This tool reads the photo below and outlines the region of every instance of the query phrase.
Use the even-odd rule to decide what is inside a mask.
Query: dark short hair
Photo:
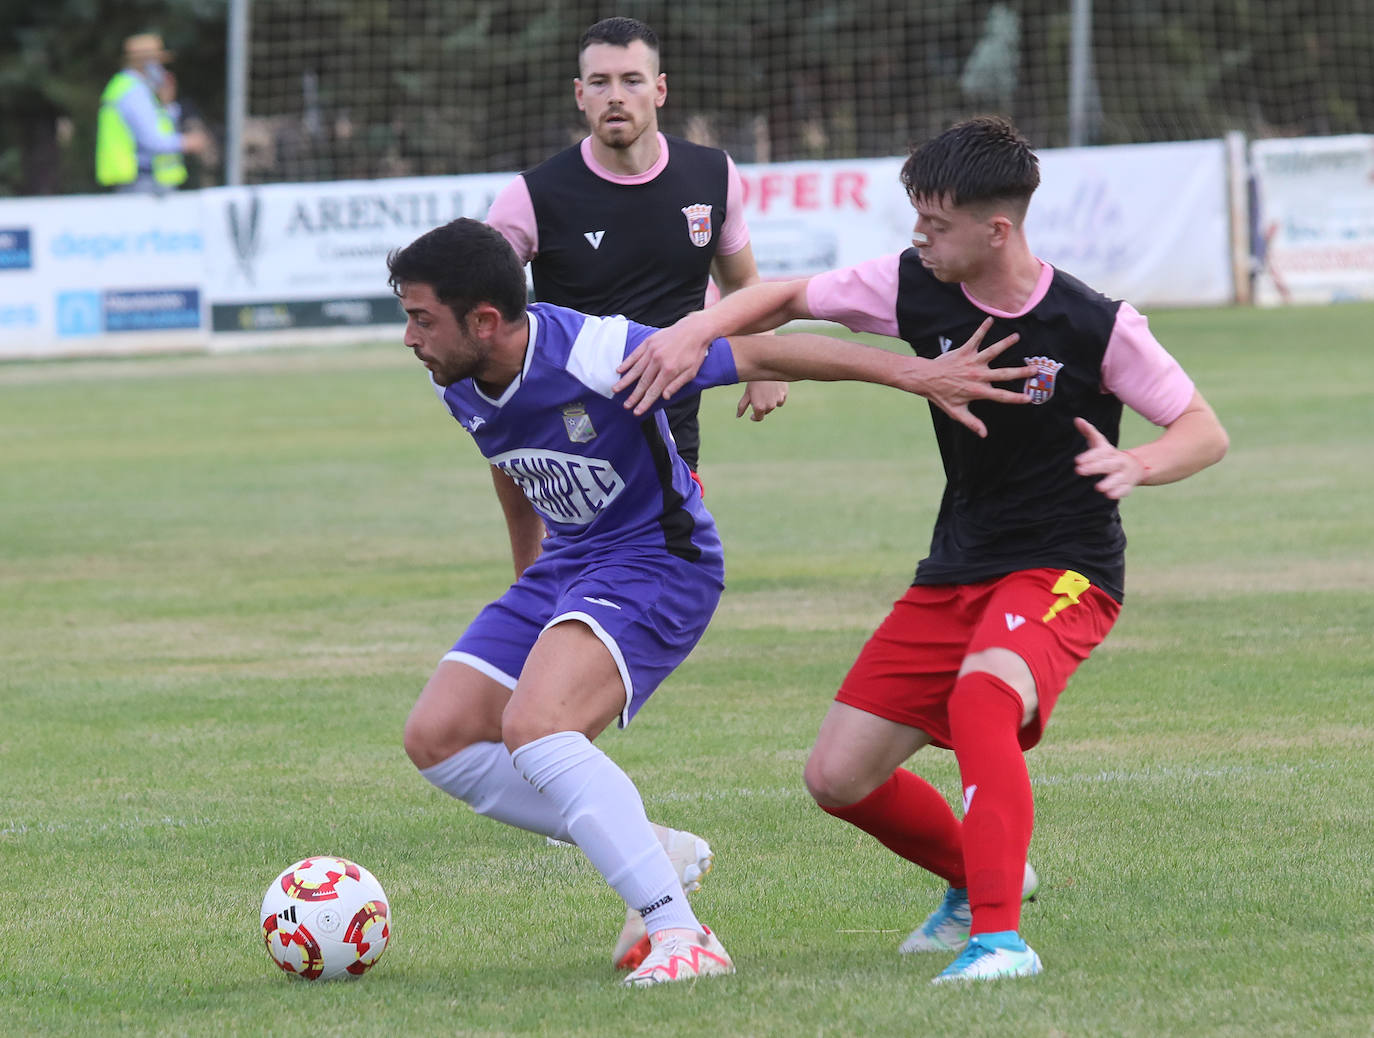
[[[1023,213],[1040,181],[1038,161],[1028,142],[1007,119],[996,116],[979,116],[957,124],[922,144],[914,145],[901,171],[901,181],[912,199],[943,200],[951,206],[977,205],[990,202],[1008,202],[1017,204]]]
[[[653,29],[646,24],[633,18],[617,16],[603,19],[589,27],[583,34],[579,42],[578,51],[579,56],[590,44],[606,44],[623,47],[627,47],[636,40],[642,40],[647,47],[657,53],[659,49],[659,40]]]
[[[501,233],[479,220],[460,218],[426,232],[409,245],[392,251],[387,256],[389,284],[398,296],[407,283],[430,285],[440,303],[448,306],[460,321],[480,303],[492,303],[506,320],[517,320],[524,312],[527,299],[526,281],[523,267],[514,251]]]

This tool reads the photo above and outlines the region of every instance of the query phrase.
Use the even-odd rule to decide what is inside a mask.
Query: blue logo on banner
[[[194,287],[104,292],[105,329],[111,332],[142,331],[197,328],[201,325],[200,292]]]
[[[28,228],[0,228],[0,270],[30,269],[32,265],[31,232]]]
[[[56,321],[58,336],[63,337],[79,337],[99,334],[102,329],[102,318],[100,297],[98,292],[76,291],[58,293],[56,301]]]
[[[31,328],[36,327],[38,323],[38,311],[36,306],[32,304],[0,304],[0,329]]]
[[[101,233],[86,234],[64,231],[51,239],[50,246],[53,258],[60,261],[103,262],[107,260],[126,261],[150,256],[171,257],[201,253],[205,250],[199,231],[158,229],[139,232]]]

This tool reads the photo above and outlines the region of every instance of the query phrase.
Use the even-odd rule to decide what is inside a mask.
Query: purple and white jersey
[[[536,303],[528,308],[530,336],[522,372],[497,400],[485,395],[470,378],[435,390],[453,417],[469,431],[484,457],[514,480],[543,519],[548,531],[541,557],[575,559],[638,548],[668,552],[686,560],[722,566],[722,551],[714,521],[702,502],[700,490],[674,446],[660,400],[649,414],[637,416],[622,406],[627,392],[612,393],[621,360],[656,329],[618,317],[595,317],[555,305]],[[678,393],[684,396],[711,387],[739,382],[728,341],[716,340],[695,379]]]

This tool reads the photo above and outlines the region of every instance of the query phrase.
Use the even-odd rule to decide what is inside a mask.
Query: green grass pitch
[[[10,1034],[325,1035],[1369,1035],[1374,1028],[1369,965],[1374,946],[1374,596],[1374,373],[1365,354],[1374,307],[1161,312],[1152,323],[1213,403],[1233,438],[1226,461],[1179,486],[1140,489],[1123,504],[1130,546],[1127,606],[1114,633],[1068,687],[1042,745],[1028,756],[1039,812],[1031,853],[1044,884],[1022,927],[1046,964],[1040,978],[953,990],[927,985],[945,959],[896,956],[896,944],[939,898],[939,884],[811,805],[799,774],[817,725],[850,661],[923,555],[942,480],[923,403],[876,387],[804,385],[762,425],[732,419],[736,390],[707,394],[703,473],[727,546],[729,588],[706,639],[631,728],[600,742],[642,787],[651,816],[709,837],[718,865],[694,903],[737,960],[737,976],[652,991],[622,991],[608,961],[623,911],[578,852],[485,821],[427,786],[401,752],[401,723],[430,669],[473,613],[510,579],[508,548],[485,466],[400,345],[253,354],[0,365],[0,886],[0,1017]],[[309,986],[282,975],[265,956],[256,917],[263,890],[280,869],[311,852],[351,856],[377,874],[394,903],[393,945],[360,982]],[[958,798],[952,757],[927,749],[911,765]],[[1138,444],[1149,430],[1135,420],[1123,440]]]

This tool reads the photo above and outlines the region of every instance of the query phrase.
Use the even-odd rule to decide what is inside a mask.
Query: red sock
[[[836,808],[822,807],[830,814],[854,825],[873,836],[896,854],[938,875],[955,887],[965,887],[961,826],[944,797],[932,786],[905,768],[897,768],[888,781],[854,804]]]
[[[1024,706],[1013,688],[989,674],[975,671],[959,679],[949,701],[948,713],[952,743],[964,787],[965,811],[962,827],[964,855],[974,934],[1019,929],[1023,872],[1033,824],[1033,800],[1027,771],[1018,736]]]

